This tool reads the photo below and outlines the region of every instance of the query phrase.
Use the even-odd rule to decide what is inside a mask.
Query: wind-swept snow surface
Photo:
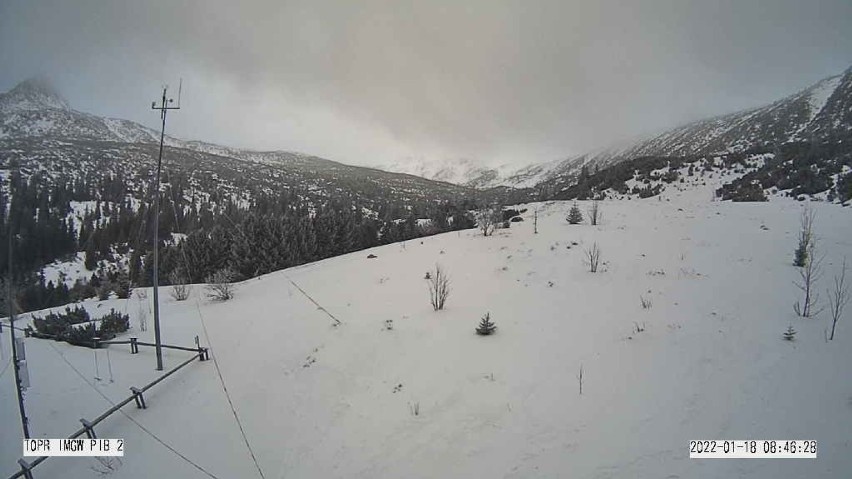
[[[795,316],[797,270],[791,264],[802,203],[782,199],[752,204],[710,202],[710,189],[677,192],[664,199],[602,202],[603,224],[571,226],[564,220],[570,203],[526,204],[525,220],[486,238],[472,230],[381,247],[275,273],[239,284],[234,301],[210,303],[197,286],[187,302],[174,302],[163,291],[162,334],[166,343],[192,345],[196,336],[210,346],[247,439],[266,478],[291,477],[387,478],[488,477],[837,478],[852,474],[852,381],[852,317],[842,318],[834,341],[826,341],[827,314],[806,320]],[[161,440],[212,475],[222,478],[259,476],[212,361],[193,363],[148,393],[148,410],[125,409],[149,434],[120,414],[98,427],[99,437],[126,437],[128,452],[109,477],[210,477],[153,438]],[[126,345],[108,348],[114,383],[108,379],[106,350],[97,351],[100,382],[95,379],[94,351],[51,341],[26,340],[32,387],[25,395],[35,437],[62,437],[110,406],[101,393],[115,402],[155,376],[153,350],[131,356]],[[689,460],[689,439],[783,439],[818,439],[818,459]],[[817,289],[824,291],[844,255],[852,256],[852,210],[817,203],[816,230],[826,273]],[[0,473],[11,474],[22,451],[11,371],[0,378]],[[36,477],[99,477],[94,459],[51,458],[36,470]],[[450,274],[452,291],[444,311],[431,310],[424,275],[438,263]],[[131,314],[132,335],[152,336],[139,331],[138,315],[147,311],[147,302],[134,299],[84,303],[95,314],[116,307]],[[602,251],[599,273],[589,273],[584,251],[596,243]],[[498,327],[495,335],[478,337],[473,329],[487,312]],[[166,354],[167,369],[188,356],[172,351]],[[0,372],[9,361],[8,331],[5,332]],[[790,324],[798,331],[795,342],[784,341],[781,336]],[[533,208],[538,208],[538,234],[533,234]],[[583,389],[580,395],[578,373],[583,367]],[[643,310],[640,297],[652,304]]]

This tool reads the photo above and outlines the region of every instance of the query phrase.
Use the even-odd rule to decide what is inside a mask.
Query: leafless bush
[[[645,309],[650,309],[652,306],[652,302],[650,298],[644,298],[646,297],[640,295],[640,299],[642,308]]]
[[[846,263],[846,259],[844,258],[840,275],[834,277],[834,287],[833,291],[826,291],[829,298],[829,309],[832,319],[832,327],[829,339],[833,340],[835,335],[836,325],[838,321],[843,315],[843,310],[850,300],[850,292],[848,286],[845,282],[847,268]]]
[[[794,265],[800,267],[805,267],[809,256],[809,252],[813,242],[813,227],[815,219],[815,212],[811,207],[806,205],[802,212],[800,223],[801,225],[798,245],[795,251],[794,258]]]
[[[591,226],[592,225],[598,225],[602,218],[602,212],[600,208],[599,201],[594,199],[591,206],[588,211]]]
[[[171,284],[171,297],[177,301],[183,301],[189,298],[191,290],[191,286],[187,284],[185,276],[181,273],[177,271],[172,271],[169,275],[169,280]]]
[[[801,281],[793,283],[805,294],[802,303],[797,301],[794,305],[794,310],[799,316],[808,318],[819,314],[823,309],[814,311],[819,299],[818,293],[814,290],[814,285],[822,275],[822,270],[821,266],[824,256],[817,257],[816,252],[816,241],[812,238],[810,239],[804,267],[799,270]]]
[[[141,332],[147,331],[148,319],[150,312],[150,305],[147,301],[147,291],[142,289],[136,290],[136,295],[138,302],[138,316],[139,328]]]
[[[475,215],[475,219],[478,227],[486,237],[492,234],[497,225],[502,219],[502,208],[498,206],[486,206],[476,211]]]
[[[206,278],[207,285],[205,288],[207,291],[207,297],[217,301],[226,301],[232,299],[234,296],[234,288],[233,281],[236,275],[229,269],[222,269],[210,275]]]
[[[409,403],[409,408],[412,415],[413,416],[419,416],[420,412],[420,403],[418,402],[412,402],[414,403]]]
[[[578,376],[577,375],[578,380],[579,390],[579,394],[582,395],[583,387],[583,368],[582,364],[580,364]]]
[[[595,273],[597,272],[599,267],[601,250],[595,242],[591,248],[585,250],[587,264],[590,268],[590,272]]]
[[[450,291],[450,282],[446,273],[439,264],[436,264],[435,270],[428,281],[430,297],[430,301],[435,311],[442,310]]]

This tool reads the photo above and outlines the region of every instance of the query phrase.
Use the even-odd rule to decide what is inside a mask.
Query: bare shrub
[[[147,291],[143,289],[136,289],[136,295],[138,302],[138,315],[139,329],[143,332],[147,331],[148,324],[148,320],[150,313],[150,305],[147,300],[148,298]]]
[[[816,242],[812,237],[809,242],[807,257],[804,267],[799,270],[801,281],[793,283],[803,292],[804,296],[802,303],[797,301],[794,305],[794,310],[799,316],[808,318],[819,314],[823,309],[814,311],[819,299],[818,293],[814,290],[814,285],[822,275],[822,270],[821,266],[824,256],[817,257],[816,252]]]
[[[502,208],[498,206],[486,206],[477,210],[474,216],[478,227],[486,237],[492,234],[498,223],[502,222]]]
[[[602,212],[600,208],[599,201],[594,199],[591,206],[588,211],[589,220],[591,225],[598,225],[602,218]]]
[[[642,308],[645,309],[650,309],[652,306],[652,302],[650,298],[644,298],[646,297],[640,295],[640,299]]]
[[[582,395],[583,387],[583,369],[582,362],[579,367],[579,372],[577,376],[579,388],[579,394]]]
[[[846,259],[844,258],[840,275],[834,277],[834,287],[833,291],[829,290],[827,293],[829,300],[829,310],[831,314],[832,322],[832,327],[829,339],[833,341],[837,323],[843,314],[843,310],[850,300],[850,292],[845,280],[847,268],[846,263]]]
[[[585,250],[586,258],[586,262],[590,269],[590,272],[597,273],[600,262],[601,249],[598,247],[597,243],[594,243],[591,248]]]
[[[800,267],[805,267],[808,259],[808,255],[813,241],[813,227],[815,219],[815,212],[811,207],[806,205],[802,212],[800,223],[801,227],[800,229],[798,245],[794,253],[794,265]]]
[[[450,292],[450,283],[449,278],[446,273],[439,264],[436,264],[435,270],[428,282],[430,298],[430,301],[434,310],[437,311],[443,309],[447,298]]]
[[[207,286],[205,287],[208,298],[218,301],[226,301],[234,298],[234,287],[233,282],[236,275],[229,269],[223,269],[217,271],[206,278]]]
[[[187,282],[185,276],[181,273],[177,271],[172,271],[169,275],[169,280],[171,284],[171,289],[170,293],[173,299],[177,301],[183,301],[188,299],[192,289],[190,285],[186,284]]]

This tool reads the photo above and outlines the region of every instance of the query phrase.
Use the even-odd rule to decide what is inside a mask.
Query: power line
[[[214,479],[219,479],[219,478],[188,458],[173,447],[160,438],[122,410],[118,408],[118,411],[148,435],[167,449],[201,472]],[[92,383],[72,364],[67,359],[53,344],[48,343],[50,346],[75,373],[88,385],[112,406],[116,406],[114,402]]]
[[[233,403],[223,378],[215,353],[211,354],[211,355],[216,370],[221,383],[222,388],[225,394],[235,419],[238,425],[240,432],[249,451],[252,459],[261,478],[266,479],[261,469],[254,453],[247,438],[245,431],[236,411]],[[209,336],[198,301],[197,296],[196,297],[196,308],[198,312],[200,321],[209,347],[211,351],[213,350],[212,343]]]
[[[343,323],[331,313],[327,309],[321,305],[309,295],[296,283],[291,279],[287,276],[287,280],[303,294],[307,298],[322,311],[332,319],[335,321],[335,325],[339,325]]]
[[[12,360],[11,357],[9,361],[0,373],[0,378],[2,378],[5,373],[8,369],[9,367],[12,363]]]
[[[252,460],[261,478],[266,479],[258,462],[255,454],[251,446],[227,388],[217,360],[211,340],[205,324],[204,318],[196,294],[195,303],[201,325],[203,329],[204,335],[211,352],[211,356],[222,388],[246,446],[250,454]],[[175,229],[180,233],[180,222],[177,213],[177,198],[173,186],[170,181],[169,186],[169,190],[172,201],[172,208],[175,219]],[[189,263],[186,250],[186,245],[183,247],[178,246],[178,250],[180,251],[183,258],[186,274],[189,274]],[[222,214],[233,224],[234,222],[223,212]],[[167,166],[166,171],[171,175]],[[189,254],[194,254],[191,250]],[[189,278],[184,278],[185,282]]]

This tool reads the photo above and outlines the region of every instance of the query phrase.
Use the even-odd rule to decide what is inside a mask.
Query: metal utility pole
[[[12,346],[12,357],[17,396],[19,404],[20,416],[23,433],[25,439],[30,439],[28,420],[25,410],[23,398],[22,384],[20,374],[20,366],[17,349],[15,333],[15,316],[13,294],[12,255],[13,251],[12,232],[12,223],[10,214],[9,222],[7,226],[8,248],[8,274],[7,303],[10,325],[10,334]]]
[[[175,101],[171,98],[167,98],[167,86],[163,88],[161,103],[153,102],[151,108],[160,111],[162,120],[161,138],[156,173],[156,185],[154,193],[154,207],[153,268],[153,291],[154,313],[154,324],[157,366],[155,370],[163,370],[161,339],[160,331],[159,312],[158,289],[158,277],[159,261],[158,257],[159,241],[159,195],[162,159],[164,146],[164,133],[165,129],[167,112],[170,110],[175,110],[180,109],[180,88],[178,103],[176,106],[168,106]]]

